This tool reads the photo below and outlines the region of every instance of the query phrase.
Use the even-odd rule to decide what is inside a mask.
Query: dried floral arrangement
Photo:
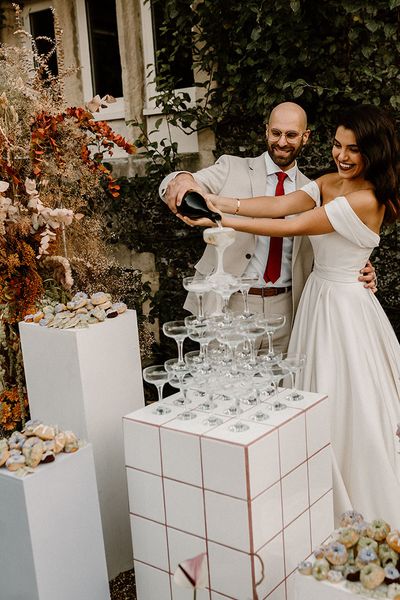
[[[41,307],[57,302],[67,303],[77,289],[85,289],[89,294],[99,290],[112,292],[116,300],[135,289],[140,297],[142,286],[140,272],[124,274],[108,254],[102,219],[96,212],[96,203],[107,193],[111,202],[119,195],[119,188],[110,171],[103,163],[104,158],[111,155],[116,145],[133,154],[135,147],[113,131],[106,122],[94,120],[93,113],[114,101],[111,97],[95,98],[85,107],[66,107],[64,100],[64,80],[74,71],[65,67],[62,48],[62,31],[54,13],[55,42],[47,56],[40,55],[32,37],[22,29],[19,7],[15,7],[17,20],[16,46],[0,46],[0,434],[13,431],[24,422],[28,407],[17,323],[28,314],[37,312]],[[58,75],[54,76],[47,66],[53,52],[57,55]]]

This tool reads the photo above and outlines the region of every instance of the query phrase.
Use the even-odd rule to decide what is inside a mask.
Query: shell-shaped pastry
[[[24,466],[26,463],[25,455],[24,457],[20,452],[16,451],[11,451],[9,457],[6,462],[6,466],[8,470],[13,472]]]
[[[21,431],[27,436],[35,436],[34,430],[37,426],[42,424],[42,421],[38,420],[30,420],[25,423],[25,428]]]
[[[10,449],[21,449],[27,438],[25,437],[27,436],[22,433],[17,431],[14,431],[8,440],[8,444]]]
[[[114,310],[117,310],[118,313],[121,314],[127,311],[127,306],[125,303],[121,302],[115,302],[117,303],[113,303],[111,308]]]
[[[119,314],[118,311],[112,308],[109,308],[106,312],[106,316],[108,319],[118,317]]]
[[[9,449],[8,447],[7,440],[0,439],[0,467],[2,467],[6,462],[10,455]]]
[[[106,314],[104,310],[97,306],[91,311],[91,316],[95,317],[97,320],[101,322],[105,320],[106,316]]]
[[[45,425],[42,423],[35,427],[34,427],[33,431],[34,435],[38,437],[43,440],[50,440],[54,439],[55,435],[55,428],[52,426]]]
[[[109,301],[109,297],[106,293],[102,292],[97,292],[93,294],[92,294],[90,298],[90,302],[95,306],[106,302]]]
[[[64,452],[67,453],[71,453],[77,451],[79,447],[79,442],[77,436],[71,431],[65,431],[65,441]]]
[[[66,436],[64,431],[60,431],[55,435],[54,442],[54,447],[53,449],[56,454],[64,450],[65,445],[66,441]]]
[[[33,322],[35,323],[39,323],[40,320],[45,316],[43,312],[41,311],[37,311],[33,316]]]
[[[40,438],[36,437],[30,437],[25,443],[22,448],[22,452],[24,456],[26,461],[26,465],[33,468],[37,467],[41,460],[44,452],[44,446],[43,442]]]
[[[105,311],[111,308],[112,304],[111,301],[107,300],[106,301],[97,305],[98,307],[99,308]]]

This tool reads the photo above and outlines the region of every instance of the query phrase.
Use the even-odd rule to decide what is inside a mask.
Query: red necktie
[[[274,283],[279,279],[281,271],[283,237],[271,237],[270,242],[269,253],[264,274],[264,279],[266,283],[270,282]],[[280,170],[277,174],[278,181],[275,192],[275,196],[284,195],[284,181],[288,175]]]

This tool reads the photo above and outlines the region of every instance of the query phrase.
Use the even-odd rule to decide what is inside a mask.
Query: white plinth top
[[[167,414],[159,415],[154,411],[158,404],[157,402],[126,415],[124,419],[167,429],[171,429],[204,437],[244,446],[250,445],[259,439],[275,431],[279,428],[304,415],[321,403],[327,400],[327,396],[322,394],[303,392],[304,399],[298,402],[287,402],[287,409],[280,411],[269,411],[269,418],[263,422],[255,422],[252,417],[257,410],[267,410],[267,405],[263,404],[259,407],[241,405],[243,412],[239,418],[226,416],[224,412],[235,400],[225,401],[221,407],[221,403],[210,413],[197,410],[197,403],[193,403],[193,408],[189,405],[196,418],[187,421],[179,419],[179,414],[183,412],[183,408],[173,405],[173,396],[168,397],[165,401],[165,405],[172,411]],[[214,414],[223,420],[222,424],[215,426],[204,423],[210,414]],[[244,422],[248,427],[247,431],[239,432],[231,431],[231,427],[238,421]],[[281,401],[286,403],[285,396],[289,391],[283,390],[280,394]]]

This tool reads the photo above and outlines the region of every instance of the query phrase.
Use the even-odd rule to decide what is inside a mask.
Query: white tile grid
[[[127,477],[129,506],[130,513],[164,524],[165,524],[165,513],[163,492],[162,479],[160,476],[152,474],[129,467],[126,468]]]
[[[207,536],[208,540],[239,550],[249,553],[251,549],[250,531],[249,524],[249,506],[246,500],[239,499],[205,490],[205,508],[207,524]]]
[[[310,510],[308,509],[284,529],[284,541],[285,563],[285,577],[287,578],[290,574],[296,570],[298,564],[303,560],[310,555],[311,551],[310,513]]]
[[[307,410],[305,414],[306,420],[307,448],[308,457],[310,457],[328,444],[330,443],[330,412],[329,399],[326,397]]]
[[[202,488],[168,479],[163,478],[166,519],[167,525],[198,536],[205,538],[205,520],[203,490]]]
[[[163,571],[135,559],[134,562],[135,578],[137,597],[140,600],[171,600],[171,587],[169,574]]]
[[[305,461],[307,457],[306,444],[306,429],[305,414],[301,413],[293,418],[285,424],[279,427],[279,447],[281,466],[281,477],[286,475]]]
[[[282,530],[278,534],[260,549],[258,550],[254,559],[255,569],[255,576],[257,585],[256,589],[260,599],[264,599],[274,590],[283,584],[285,579],[284,544]],[[263,566],[264,572],[261,571]]]
[[[306,509],[306,512],[294,521],[295,527],[290,528],[287,532],[285,530],[285,539],[288,545],[288,549],[285,552],[285,560],[283,562],[283,578],[288,575],[288,569],[291,569],[294,564],[292,571],[296,568],[298,562],[310,554],[311,548],[311,527],[309,521],[309,510]],[[237,450],[241,454],[243,451],[246,456],[246,461],[248,461],[247,451],[249,451],[250,457],[252,452],[252,447],[256,448],[257,442],[263,439],[265,442],[266,436],[266,431],[271,432],[274,430],[270,427],[260,427],[259,424],[253,424],[251,428],[251,434],[246,436],[238,443],[237,434],[229,435],[232,433],[226,431],[226,422],[223,425],[203,434],[205,435],[200,435],[202,442],[211,443],[212,447],[217,444],[222,446],[220,447],[229,446],[232,450],[234,446],[237,455]],[[324,441],[326,436],[326,431],[322,433],[322,437],[318,429],[317,424],[320,419],[326,417],[326,410],[321,409],[318,411],[314,411],[309,420],[312,428],[311,434],[307,431],[307,441],[311,446],[313,450],[317,448],[321,440]],[[325,453],[318,448],[314,454],[321,453],[321,456],[311,456],[310,452],[308,454],[313,460],[312,466],[310,467],[311,477],[315,483],[317,475],[326,464],[327,449],[324,448]],[[305,556],[303,551],[296,546],[297,553],[301,554],[301,558],[294,563],[293,556],[293,539],[298,538],[298,532],[295,528],[304,530],[304,523],[308,521],[308,526],[304,532],[305,538],[304,545],[308,547]],[[268,530],[268,525],[262,522],[262,511],[258,511],[259,516],[257,516],[257,506],[259,506],[261,501],[259,499],[252,507],[251,513],[252,519],[256,518],[257,524],[253,523],[253,530],[257,532],[257,526],[259,522],[262,525],[261,530]],[[323,511],[327,509],[328,502],[325,499],[325,507],[323,502],[316,502],[316,506],[313,510],[314,520],[315,524],[319,523],[319,520],[323,519]],[[214,549],[214,555],[217,548],[220,548],[219,552],[227,553],[232,552],[236,552],[231,548],[227,547],[229,544],[222,545],[211,541],[211,536],[208,536],[210,541],[205,540],[206,546],[211,544]],[[230,596],[228,589],[218,589],[216,592],[211,585],[211,598],[218,598],[219,595],[226,598],[237,598],[237,595]],[[274,593],[277,600],[281,599],[280,598],[279,594],[281,594],[282,586],[285,582],[284,578],[283,583],[279,581],[273,590],[269,589],[268,594],[272,600],[275,600]],[[240,496],[243,497],[243,491],[245,491],[245,498],[250,498],[249,481],[249,463],[247,465],[245,476],[245,490],[240,491]],[[217,474],[217,478],[220,478],[224,470],[218,470],[212,458],[212,451],[209,456],[210,465]],[[315,398],[307,399],[311,407],[311,409],[316,406],[324,403],[319,396],[319,402],[316,402]],[[166,483],[168,489],[170,490],[178,485],[179,488],[179,482],[172,482],[168,483],[168,480],[163,477],[163,482]],[[177,511],[173,509],[174,516],[173,519],[174,526],[178,525],[179,517]],[[302,473],[302,477],[304,480],[304,468],[308,468],[307,459],[303,462],[303,466],[300,470]],[[296,416],[302,412],[297,409],[295,412],[291,411],[290,418],[294,420]],[[256,535],[254,540],[255,544],[254,547],[257,547],[262,537]],[[207,489],[205,473],[203,464],[203,480],[201,484]],[[199,532],[206,536],[207,532],[205,529],[203,533],[201,527],[196,531],[196,535],[199,535]],[[237,476],[237,462],[233,460],[232,466],[236,472],[236,478]],[[176,503],[174,501],[174,492],[172,495],[173,500],[169,502],[170,506],[174,507]],[[223,490],[222,494],[230,495],[231,489]],[[315,491],[315,486],[314,484],[313,498],[317,496],[319,491]],[[210,578],[213,568],[212,562],[210,559]],[[166,426],[161,425],[161,429],[170,429],[167,423]],[[278,426],[279,433],[281,433],[284,428],[283,426]],[[186,531],[179,531],[180,535],[188,535]],[[329,525],[330,529],[325,537],[327,538],[333,528]],[[204,451],[204,446],[202,452],[202,457],[204,461],[204,455],[208,453]],[[296,477],[289,472],[290,477],[286,481],[290,481],[291,477]],[[282,425],[286,425],[289,420],[285,419]],[[270,530],[266,535],[270,537],[269,533],[273,534],[273,530]],[[190,529],[190,521],[191,517],[189,517],[189,521],[187,521],[186,528],[188,523]],[[217,521],[214,513],[214,525]],[[306,429],[306,423],[304,423],[304,434]],[[251,559],[251,555],[247,554],[248,559]],[[237,478],[243,481],[243,476]],[[307,509],[309,506],[309,499],[307,502]],[[240,555],[244,554],[246,557],[246,553],[240,552]],[[214,569],[214,579],[215,577],[216,569]],[[203,493],[206,494],[206,490],[203,489]],[[259,495],[261,497],[263,493],[261,491]],[[220,494],[213,494],[213,496],[217,496]],[[147,600],[144,598],[140,598],[140,600]],[[282,479],[279,485],[282,486]],[[314,532],[314,538],[316,537],[315,530]],[[308,407],[305,412],[309,412]],[[193,487],[189,485],[185,488]],[[318,526],[314,525],[314,530]],[[171,559],[171,554],[169,551],[169,556]],[[232,418],[230,422],[235,421]],[[226,442],[229,440],[228,444],[222,442]],[[237,489],[234,494],[237,495]],[[224,431],[220,431],[222,427]],[[236,590],[234,594],[238,594]],[[285,523],[288,523],[287,518]],[[294,524],[290,523],[291,527]],[[320,538],[319,542],[323,541]],[[263,595],[262,598],[267,597]],[[168,495],[171,495],[170,491]],[[177,528],[181,530],[181,527]],[[210,552],[208,552],[208,553],[210,557]],[[201,521],[200,517],[199,523]],[[242,556],[241,560],[243,560]],[[283,505],[283,498],[282,503]]]
[[[282,478],[281,483],[282,496],[283,516],[283,522],[285,528],[288,525],[307,509],[309,508],[309,492],[307,466],[306,462],[305,462]]]
[[[166,529],[165,525],[160,524],[138,516],[132,515],[130,516],[133,546],[134,558],[148,565],[169,573],[169,558],[168,553]]]
[[[127,466],[158,475],[161,475],[161,463],[159,433],[159,427],[154,425],[145,424],[141,422],[126,418],[123,421],[124,434],[125,462]]]
[[[200,436],[188,433],[174,430],[167,427],[160,428],[162,462],[163,476],[169,478],[201,487],[202,485],[202,476],[200,446]]]
[[[272,485],[279,481],[280,477],[279,448],[278,431],[274,431],[260,439],[255,443],[250,445],[247,450],[248,460],[249,488],[249,496],[252,500],[258,495],[266,490]]]

